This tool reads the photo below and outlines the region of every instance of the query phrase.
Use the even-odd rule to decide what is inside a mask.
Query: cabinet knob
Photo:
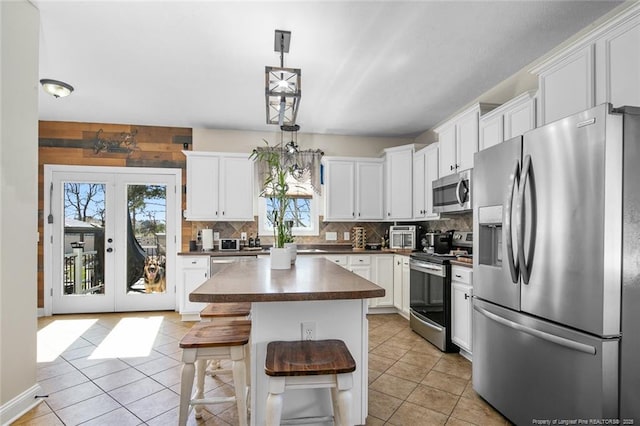
[[[225,214],[225,212],[223,210],[222,213],[223,217]]]
[[[388,216],[390,216],[390,212],[388,212]]]
[[[466,301],[469,297],[469,296],[466,292],[464,295]]]
[[[450,170],[453,170],[454,169],[453,165],[450,165]]]
[[[109,247],[111,248],[107,248],[106,250],[108,254],[109,253],[113,252],[113,248]]]
[[[458,274],[455,274],[456,279],[457,278],[460,278],[461,280],[462,276]]]

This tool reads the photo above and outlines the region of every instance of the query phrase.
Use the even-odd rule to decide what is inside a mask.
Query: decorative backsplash
[[[319,227],[319,235],[315,236],[295,236],[295,242],[302,244],[351,244],[351,240],[343,240],[344,232],[348,232],[352,234],[351,229],[357,226],[365,228],[367,238],[367,242],[372,242],[379,243],[390,225],[389,223],[367,222],[324,222],[320,216]],[[257,227],[258,219],[256,216],[256,220],[252,222],[191,222],[191,240],[196,240],[198,231],[202,229],[210,228],[219,233],[222,238],[240,238],[242,232],[246,232],[248,238],[250,236],[256,237],[258,229]],[[266,245],[273,245],[273,234],[260,234],[261,244]],[[337,232],[337,241],[326,241],[326,232]]]
[[[365,229],[367,243],[380,243],[386,231],[393,223],[385,222],[324,222],[321,215],[319,223],[319,236],[296,236],[295,241],[300,244],[351,244],[350,240],[343,240],[344,232],[348,232],[353,235],[352,228],[357,226]],[[224,222],[220,221],[210,222],[191,222],[191,233],[189,239],[196,241],[198,230],[209,228],[219,233],[222,238],[240,238],[242,232],[246,232],[247,236],[256,237],[258,230],[258,218],[251,222]],[[424,231],[444,231],[449,230],[472,231],[472,214],[470,213],[452,214],[444,217],[440,220],[410,223],[421,226]],[[260,234],[261,245],[273,245],[273,234]],[[338,240],[334,241],[326,241],[326,232],[336,232]]]

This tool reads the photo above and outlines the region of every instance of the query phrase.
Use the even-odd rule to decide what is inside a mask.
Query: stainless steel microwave
[[[433,203],[433,211],[436,213],[443,213],[468,211],[472,209],[472,168],[461,172],[443,177],[433,181],[432,185]]]

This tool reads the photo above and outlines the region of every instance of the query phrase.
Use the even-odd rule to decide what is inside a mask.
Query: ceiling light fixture
[[[281,126],[295,126],[301,95],[301,70],[293,68],[284,68],[284,53],[289,53],[289,48],[291,36],[291,31],[275,30],[274,51],[280,52],[280,67],[265,66],[265,89],[266,111],[266,120],[267,124],[273,124]]]
[[[70,85],[61,81],[50,79],[41,79],[40,82],[45,92],[49,93],[56,98],[65,97],[71,94],[75,89]]]

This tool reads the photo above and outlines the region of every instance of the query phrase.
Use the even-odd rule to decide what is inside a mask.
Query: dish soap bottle
[[[255,247],[261,247],[261,242],[258,234],[256,234],[256,239],[255,237],[254,243]]]
[[[249,237],[248,241],[248,245],[250,248],[255,247],[255,242],[253,237],[252,234]]]

